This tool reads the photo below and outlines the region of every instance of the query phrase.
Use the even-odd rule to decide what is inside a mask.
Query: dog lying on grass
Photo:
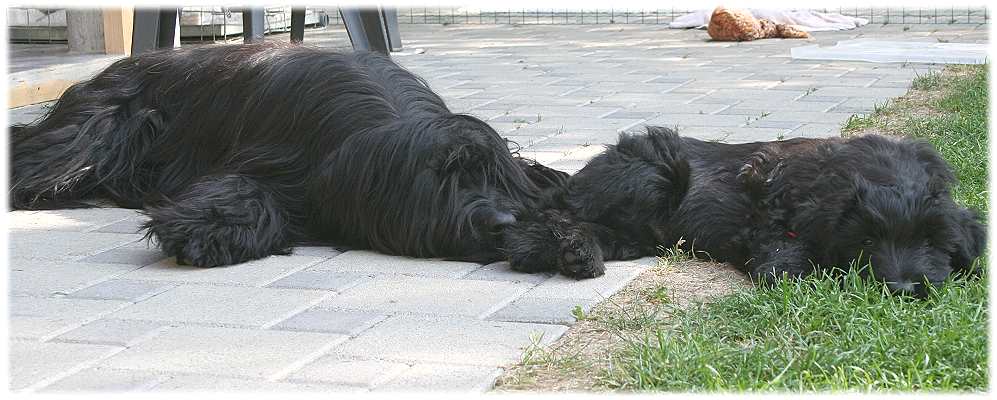
[[[723,144],[682,137],[664,127],[647,127],[647,134],[622,134],[619,140],[568,180],[565,189],[555,196],[556,208],[566,209],[597,238],[605,259],[626,258],[658,254],[657,245],[682,242],[685,250],[738,266],[756,280],[768,281],[777,276],[801,277],[830,266],[871,265],[862,272],[884,282],[894,291],[924,295],[928,285],[938,285],[953,272],[966,270],[984,250],[985,230],[977,213],[956,204],[948,191],[955,178],[947,164],[928,142],[871,135],[849,138],[805,139],[739,144]]]
[[[562,186],[568,176],[517,156],[491,127],[474,117],[452,113],[425,82],[388,59],[370,52],[337,53],[301,46],[267,42],[261,44],[210,46],[155,52],[118,61],[92,79],[69,87],[44,119],[32,125],[11,127],[11,204],[16,210],[86,206],[84,200],[103,197],[123,207],[140,208],[149,216],[147,235],[179,263],[205,267],[227,265],[284,253],[297,242],[330,242],[412,257],[442,257],[486,263],[509,258],[518,270],[558,270],[577,279],[602,275],[602,259],[593,265],[574,255],[586,241],[571,234],[581,232],[555,213],[537,213],[545,189]],[[541,257],[530,257],[539,249],[557,249]],[[527,236],[536,231],[548,232],[544,237]]]

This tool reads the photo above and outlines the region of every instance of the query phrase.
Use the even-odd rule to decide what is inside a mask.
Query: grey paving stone
[[[121,347],[83,344],[63,343],[43,343],[32,341],[12,341],[10,345],[10,355],[9,388],[16,391],[35,386],[42,386],[87,367],[121,350]]]
[[[122,276],[127,279],[198,283],[213,283],[263,286],[324,260],[324,258],[307,256],[296,256],[292,255],[284,256],[275,255],[261,259],[233,265],[208,268],[176,265],[175,258],[170,258],[138,269]]]
[[[9,301],[9,311],[11,316],[29,316],[82,321],[99,318],[127,306],[132,303],[121,301],[62,298],[48,298],[17,296],[10,296]]]
[[[106,319],[99,319],[60,335],[55,338],[56,341],[123,346],[128,346],[156,335],[167,325],[159,322],[137,321]]]
[[[9,241],[9,258],[14,259],[30,259],[60,261],[76,261],[122,245],[140,240],[142,236],[137,234],[100,233],[94,232],[72,232],[33,230],[11,230],[8,235]]]
[[[321,303],[320,307],[333,308],[375,310],[385,312],[425,313],[439,315],[457,315],[477,317],[490,313],[493,309],[511,300],[526,291],[531,285],[511,282],[444,279],[400,276],[366,281]]]
[[[434,318],[421,318],[402,316],[394,316],[334,350],[335,354],[360,357],[368,357],[389,360],[434,362],[466,365],[499,366],[519,361],[523,350],[536,341],[545,347],[562,335],[567,327],[558,325],[487,321],[465,318],[438,317]]]
[[[538,284],[555,275],[551,273],[546,272],[531,274],[512,270],[508,262],[503,261],[486,265],[465,276],[461,279],[492,281],[505,281],[519,283]]]
[[[305,256],[325,258],[331,258],[339,255],[343,252],[331,246],[295,246],[292,251],[292,255],[299,256]]]
[[[95,232],[116,233],[138,233],[142,232],[142,224],[149,219],[141,215],[135,217],[131,217],[96,229]]]
[[[34,316],[19,316],[15,315],[9,317],[9,338],[16,339],[42,341],[47,341],[52,338],[70,330],[74,329],[84,323],[88,319],[82,318],[65,318]]]
[[[489,320],[559,324],[571,324],[575,322],[576,318],[573,312],[577,308],[586,313],[598,300],[590,298],[559,298],[537,297],[525,297],[515,301],[492,314],[485,319]]]
[[[47,230],[77,232],[82,232],[91,230],[129,218],[136,217],[137,211],[118,208],[79,208],[77,209],[45,210],[30,214],[16,213],[8,215],[8,229],[25,230]]]
[[[788,121],[770,120],[767,118],[763,118],[751,121],[747,126],[751,127],[760,128],[773,128],[790,129],[794,129],[802,125],[802,122],[796,121]]]
[[[153,369],[157,371],[268,379],[279,379],[302,365],[327,352],[335,345],[347,338],[341,335],[297,332],[254,330],[224,328],[184,326],[169,328],[152,339],[144,341],[102,361],[102,366],[108,368],[134,370],[146,370]]]
[[[276,325],[270,329],[313,332],[335,333],[354,336],[389,317],[381,313],[365,311],[341,310],[309,309],[286,320]]]
[[[694,114],[680,114],[668,113],[644,122],[645,125],[660,126],[699,127],[737,127],[742,126],[748,121],[744,116],[736,115],[716,115]]]
[[[133,302],[137,302],[167,290],[175,286],[175,284],[117,279],[112,279],[85,288],[74,292],[69,296],[75,298],[115,300],[120,300]]]
[[[477,366],[427,363],[418,363],[413,366],[398,376],[374,388],[375,392],[479,392],[483,392],[492,388],[496,379],[502,372],[501,368]]]
[[[364,387],[369,388],[395,377],[410,367],[406,364],[399,362],[372,360],[364,360],[346,359],[336,356],[325,356],[303,367],[285,378],[286,381],[295,382],[300,381]]]
[[[311,271],[356,272],[367,274],[380,273],[398,274],[412,276],[439,277],[456,278],[467,274],[480,266],[479,264],[463,262],[443,261],[436,259],[417,259],[405,257],[386,255],[369,251],[357,250],[351,250],[307,269]]]
[[[52,261],[33,259],[23,259],[13,258],[8,262],[10,285],[9,290],[11,294],[41,296],[64,295],[86,287],[124,274],[139,267],[132,265],[106,264]]]
[[[366,279],[370,279],[372,275],[358,272],[336,272],[319,270],[317,271],[299,271],[268,285],[268,287],[283,288],[313,289],[324,290],[342,291],[358,284]]]
[[[281,393],[285,395],[295,392],[312,392],[360,393],[367,392],[367,388],[325,384],[310,382],[294,382],[270,381],[258,379],[246,379],[186,374],[172,374],[172,378],[152,388],[151,392],[226,392],[246,392]]]
[[[841,124],[831,124],[809,123],[801,126],[795,129],[790,134],[801,137],[819,138],[834,137],[840,136]]]
[[[86,369],[62,379],[40,390],[40,392],[133,392],[148,390],[170,378],[158,373],[145,371],[111,370],[97,367]]]
[[[121,264],[128,264],[140,266],[148,265],[168,258],[159,248],[152,244],[145,241],[139,241],[105,251],[95,255],[81,259],[81,262],[96,263]]]
[[[607,268],[606,273],[601,277],[579,281],[560,275],[555,276],[545,281],[524,294],[522,298],[569,299],[589,299],[601,301],[613,294],[642,272],[643,268],[639,267],[617,267],[615,268]]]
[[[203,285],[183,285],[112,314],[110,318],[120,319],[225,325],[236,326],[266,327],[284,320],[290,316],[308,308],[329,295],[325,292],[305,290]]]

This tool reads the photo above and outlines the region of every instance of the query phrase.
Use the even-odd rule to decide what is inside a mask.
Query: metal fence
[[[676,8],[658,9],[509,9],[503,10],[475,9],[456,7],[410,7],[399,9],[399,23],[418,24],[615,24],[668,24],[676,18],[697,10]],[[989,22],[988,8],[982,7],[912,8],[839,7],[837,8],[816,8],[811,10],[828,13],[838,13],[843,15],[868,19],[871,24],[983,24]],[[335,14],[329,23],[340,24],[338,13],[330,12],[330,17]]]
[[[678,17],[696,10],[680,8],[646,9],[495,9],[459,7],[402,7],[397,10],[400,24],[478,24],[482,25],[503,24],[525,25],[530,24],[668,24]],[[843,6],[836,8],[816,8],[811,10],[869,19],[871,24],[989,24],[989,13],[986,7],[883,8],[871,7]],[[11,43],[66,43],[65,9],[18,8],[8,8],[7,16]],[[217,6],[183,7],[182,18],[187,15],[188,25],[181,21],[181,33],[185,40],[221,40],[241,33],[241,14],[234,8]],[[336,7],[309,7],[309,25],[342,25],[342,19]],[[290,12],[288,7],[268,7],[266,15],[267,30],[273,32],[287,30]]]

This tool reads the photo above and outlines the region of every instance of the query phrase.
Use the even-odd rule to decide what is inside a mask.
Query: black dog
[[[755,279],[767,281],[776,276],[801,277],[823,267],[871,264],[871,275],[886,282],[892,290],[925,294],[924,282],[937,285],[954,271],[966,270],[983,251],[986,232],[976,213],[954,203],[948,189],[956,178],[940,155],[927,142],[872,135],[841,139],[798,139],[765,143],[725,144],[680,137],[668,128],[648,127],[646,135],[625,135],[568,180],[566,189],[557,196],[555,208],[567,209],[599,243],[605,260],[657,254],[656,246],[683,241],[685,250],[737,265]]]
[[[179,262],[205,267],[231,264],[282,253],[298,241],[329,241],[391,254],[488,262],[509,258],[517,270],[558,270],[577,278],[602,274],[602,260],[577,247],[575,229],[554,213],[537,212],[545,190],[562,186],[568,176],[517,156],[493,129],[474,117],[452,113],[425,82],[384,57],[371,53],[335,53],[299,46],[268,42],[263,44],[203,47],[153,53],[118,61],[94,78],[71,87],[38,124],[11,127],[12,174],[10,192],[13,209],[85,206],[81,200],[100,197],[125,207],[142,208],[150,218],[147,234]],[[559,250],[538,258],[536,252],[551,248]]]

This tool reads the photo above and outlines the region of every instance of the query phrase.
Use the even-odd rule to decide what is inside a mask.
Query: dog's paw
[[[574,235],[573,237],[567,238],[562,238],[560,242],[560,254],[558,260],[558,265],[560,272],[566,276],[576,279],[585,279],[598,277],[604,275],[605,271],[604,261],[600,248],[593,238],[582,235]]]
[[[758,285],[763,286],[768,286],[773,284],[780,279],[800,279],[808,275],[811,269],[796,264],[775,262],[768,262],[759,265],[748,271],[749,278]]]

